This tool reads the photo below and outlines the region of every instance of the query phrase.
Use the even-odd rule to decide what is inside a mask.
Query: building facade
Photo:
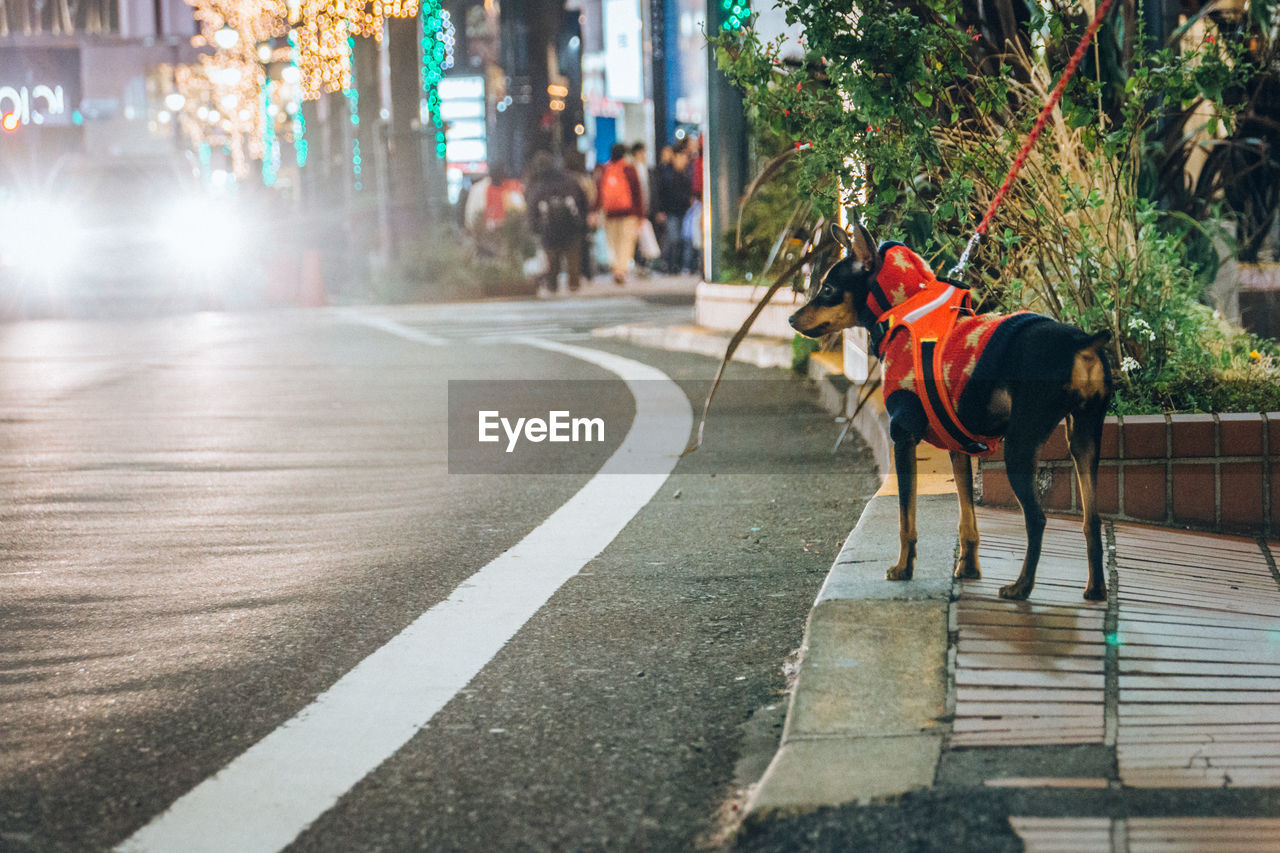
[[[191,44],[197,30],[191,7],[181,0],[90,0],[76,4],[65,0],[10,0],[0,6],[0,167],[8,180],[23,180],[46,171],[64,152],[131,153],[174,148],[175,142],[164,100],[173,90],[173,67],[194,61],[199,50]]]

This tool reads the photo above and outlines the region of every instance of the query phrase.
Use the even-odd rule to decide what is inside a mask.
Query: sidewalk
[[[1029,602],[1001,601],[996,591],[1018,575],[1026,541],[1020,512],[979,508],[981,580],[961,583],[949,577],[957,547],[957,506],[946,454],[922,446],[917,578],[902,585],[882,579],[897,553],[897,500],[892,476],[868,505],[834,565],[810,615],[801,667],[779,752],[749,802],[740,844],[760,850],[799,827],[820,824],[845,841],[871,841],[858,808],[918,790],[890,826],[908,824],[922,799],[917,842],[885,849],[999,849],[1003,839],[1033,851],[1280,850],[1280,575],[1268,542],[1119,523],[1106,524],[1110,598],[1105,604],[1082,601],[1086,570],[1079,519],[1050,518],[1035,590]],[[972,834],[977,815],[1008,820],[1005,833]],[[935,809],[959,795],[970,812],[947,821]],[[825,806],[841,806],[812,821],[787,817]]]
[[[996,590],[1018,576],[1025,542],[1020,512],[979,508],[981,580],[961,583],[950,578],[957,545],[955,491],[946,454],[921,446],[918,563],[913,582],[891,584],[883,575],[897,554],[897,498],[892,476],[869,503],[833,566],[810,615],[780,749],[748,801],[735,844],[738,849],[1126,851],[1280,851],[1280,578],[1273,553],[1277,543],[1118,523],[1106,523],[1110,599],[1103,604],[1082,601],[1086,567],[1079,519],[1050,518],[1035,589],[1029,602],[1001,601]],[[810,368],[832,412],[848,413],[850,389],[831,358],[818,358]],[[882,412],[864,412],[857,424],[885,472],[890,468]],[[698,332],[669,332],[672,342]]]

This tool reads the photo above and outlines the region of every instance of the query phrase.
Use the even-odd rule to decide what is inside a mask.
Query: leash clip
[[[958,279],[962,277],[965,269],[968,265],[972,253],[976,248],[982,236],[982,232],[978,230],[973,235],[966,246],[958,262],[948,273],[948,277]]]

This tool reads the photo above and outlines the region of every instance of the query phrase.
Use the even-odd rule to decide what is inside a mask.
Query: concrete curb
[[[893,583],[884,579],[884,570],[896,559],[898,547],[898,507],[891,477],[886,477],[886,488],[870,500],[836,560],[818,596],[806,626],[797,681],[792,694],[780,747],[746,805],[745,823],[762,822],[776,816],[893,796],[932,785],[949,728],[948,632],[958,513],[956,499],[945,494],[921,494],[918,499],[918,559],[913,582]],[[891,450],[886,418],[877,396],[869,401],[853,424],[874,451],[883,475],[889,471]],[[824,404],[833,412],[849,415],[861,390],[836,373],[831,363],[819,358],[811,363],[811,374],[823,387]],[[926,454],[926,463],[937,469],[937,455]]]
[[[592,331],[592,337],[618,339],[649,347],[700,354],[721,359],[733,334],[712,331],[695,326],[666,326],[639,323],[600,328]],[[746,363],[763,368],[779,367],[790,368],[793,361],[792,342],[768,337],[748,335],[740,344],[734,355],[733,361]]]

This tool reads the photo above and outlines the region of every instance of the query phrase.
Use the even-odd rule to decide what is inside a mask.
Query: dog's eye
[[[823,285],[819,291],[819,296],[827,298],[831,297],[835,295],[835,288],[829,284],[827,285]]]

